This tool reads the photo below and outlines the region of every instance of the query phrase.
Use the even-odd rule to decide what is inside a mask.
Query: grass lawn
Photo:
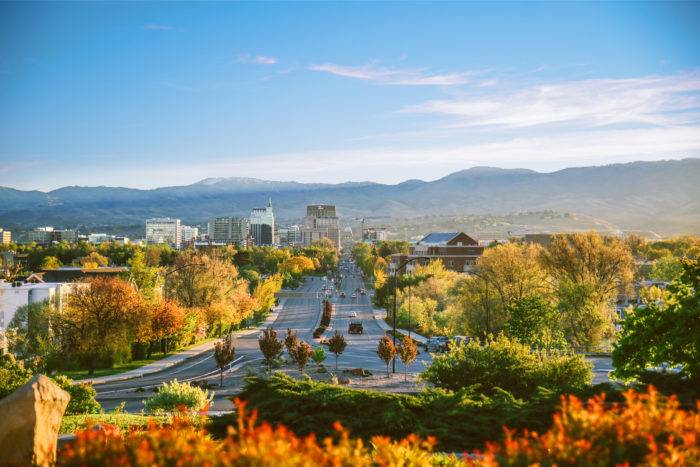
[[[208,338],[174,352],[166,354],[160,353],[154,353],[150,359],[135,360],[130,362],[115,365],[110,368],[104,368],[96,369],[93,375],[89,375],[87,370],[64,370],[59,373],[65,375],[74,380],[80,380],[90,378],[112,375],[122,373],[131,370],[136,369],[148,364],[155,362],[164,358],[175,354],[180,351],[196,346],[214,339],[215,338]]]

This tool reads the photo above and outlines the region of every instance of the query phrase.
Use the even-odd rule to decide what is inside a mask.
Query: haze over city
[[[14,188],[48,190],[68,185],[146,187],[189,184],[207,177],[238,176],[306,182],[374,181],[393,184],[411,178],[432,180],[475,165],[543,170],[641,160],[678,159],[700,155],[700,5],[696,3],[413,3],[407,6],[393,3],[220,3],[212,4],[108,3],[4,3],[0,4],[0,185]]]

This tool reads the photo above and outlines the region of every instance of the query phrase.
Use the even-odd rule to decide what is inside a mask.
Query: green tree
[[[520,299],[512,300],[507,309],[509,317],[503,328],[506,335],[534,348],[545,349],[565,349],[567,344],[560,326],[558,313],[554,307],[540,296],[532,295]]]
[[[62,267],[63,264],[61,262],[57,257],[53,256],[45,256],[41,263],[41,269],[44,270],[58,269],[58,268]]]
[[[132,284],[145,300],[153,300],[159,295],[155,292],[161,287],[161,278],[158,273],[158,268],[153,266],[149,266],[145,254],[140,250],[136,250],[133,256],[129,261],[129,270],[125,275],[125,279],[132,283]]]
[[[651,302],[645,307],[638,307],[628,315],[624,321],[612,354],[613,364],[616,376],[623,378],[632,378],[641,375],[647,368],[667,363],[671,365],[680,365],[682,373],[694,381],[700,380],[700,262],[693,260],[683,260],[683,271],[667,289],[671,296],[662,303]]]
[[[326,359],[326,354],[323,347],[319,346],[314,349],[312,354],[311,357],[312,361],[320,368],[325,361]]]
[[[657,259],[652,266],[649,276],[651,279],[659,281],[671,282],[680,275],[683,270],[683,266],[680,259],[674,256],[668,255]]]

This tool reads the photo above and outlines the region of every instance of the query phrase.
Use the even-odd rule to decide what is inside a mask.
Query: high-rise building
[[[363,242],[374,243],[387,240],[387,232],[386,228],[377,228],[371,227],[363,230]]]
[[[10,243],[11,243],[11,232],[7,230],[0,228],[0,245],[6,245]]]
[[[186,245],[196,240],[199,234],[199,228],[185,225],[181,225],[180,230],[181,242],[181,246]]]
[[[304,220],[304,225],[302,231],[302,241],[304,245],[309,245],[314,242],[326,238],[330,239],[336,248],[340,249],[340,235],[338,219],[336,215],[336,209],[334,205],[309,205],[307,208],[307,214]]]
[[[146,220],[146,239],[147,243],[153,243],[160,244],[167,243],[175,248],[179,248],[181,244],[181,236],[180,219],[164,218],[154,218]]]
[[[34,242],[38,244],[47,245],[53,242],[64,242],[73,243],[77,241],[77,233],[75,230],[65,229],[55,229],[52,227],[40,227],[28,232],[27,236],[27,240],[29,243]]]
[[[270,199],[266,208],[253,208],[250,220],[250,233],[255,245],[275,245],[275,240],[274,236],[275,228],[275,222],[271,199]]]
[[[215,217],[209,219],[208,226],[208,237],[211,242],[244,245],[245,242],[250,232],[250,225],[248,219],[241,217]]]
[[[302,237],[301,228],[297,225],[293,225],[288,227],[281,227],[278,229],[277,238],[278,244],[283,247],[292,246],[297,246],[302,244]]]

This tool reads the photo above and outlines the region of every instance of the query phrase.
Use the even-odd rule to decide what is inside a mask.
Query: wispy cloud
[[[243,63],[247,63],[261,65],[273,65],[278,63],[277,57],[271,56],[261,55],[257,55],[241,54],[238,58],[239,62]]]
[[[521,128],[537,126],[574,124],[578,127],[594,127],[610,125],[679,125],[697,122],[700,117],[700,72],[679,75],[646,77],[626,79],[592,79],[534,86],[506,92],[497,89],[486,94],[449,99],[428,101],[418,105],[404,107],[403,112],[444,115],[454,117],[454,126],[465,127]]]
[[[152,31],[169,31],[174,29],[175,28],[169,25],[154,23],[148,23],[143,26],[144,31],[145,30]]]
[[[359,66],[347,66],[330,63],[310,65],[309,69],[313,71],[329,73],[334,75],[373,82],[378,84],[420,86],[450,86],[464,84],[470,80],[472,73],[467,72],[453,73],[433,73],[424,68],[412,69],[402,69],[379,66],[373,63]]]

